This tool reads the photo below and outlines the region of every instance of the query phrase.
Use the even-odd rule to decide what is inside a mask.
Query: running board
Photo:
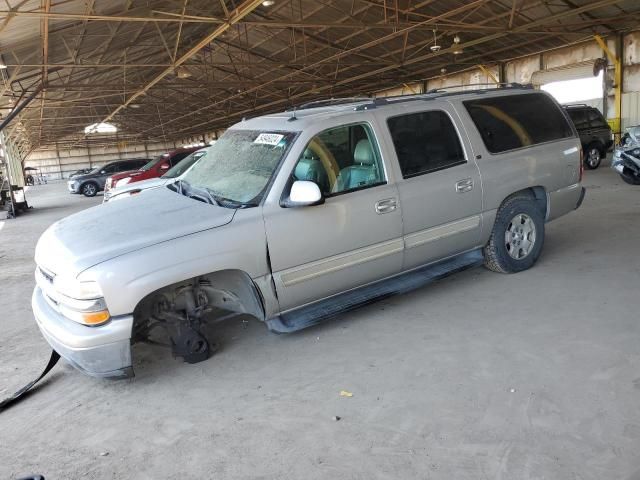
[[[276,333],[291,333],[320,323],[328,319],[370,303],[398,294],[405,293],[450,275],[483,264],[484,258],[480,248],[412,271],[347,292],[333,296],[328,299],[276,316],[266,321],[269,330]]]

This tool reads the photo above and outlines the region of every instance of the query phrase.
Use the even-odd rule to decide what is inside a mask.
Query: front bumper
[[[68,182],[67,183],[68,189],[70,193],[78,193],[78,187],[79,185],[74,182],[70,181]]]
[[[41,289],[36,286],[32,298],[32,307],[37,324],[44,337],[53,349],[75,367],[87,374],[95,377],[124,378],[133,376],[130,345],[130,340],[134,316],[130,315],[113,318],[104,326],[90,327],[79,324],[64,317],[48,303]]]

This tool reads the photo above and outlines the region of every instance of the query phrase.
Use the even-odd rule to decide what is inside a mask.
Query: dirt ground
[[[508,277],[479,268],[461,273],[417,291],[377,303],[320,326],[287,336],[272,335],[258,321],[232,322],[218,326],[223,348],[211,360],[195,365],[183,364],[162,347],[143,345],[134,347],[135,379],[114,382],[90,378],[63,363],[25,400],[0,415],[0,480],[38,472],[52,479],[446,479],[617,479],[640,480],[640,323],[638,315],[640,213],[640,187],[626,186],[608,167],[586,173],[587,197],[581,210],[548,225],[544,253],[534,269]],[[46,364],[50,350],[37,329],[30,310],[36,240],[51,222],[102,201],[67,194],[63,183],[32,187],[27,196],[35,209],[17,219],[4,221],[0,230],[0,399],[33,379]],[[354,393],[352,397],[339,396],[341,389]]]

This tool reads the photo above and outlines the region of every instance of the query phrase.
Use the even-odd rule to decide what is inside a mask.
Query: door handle
[[[376,213],[381,214],[388,213],[396,210],[397,206],[397,201],[395,198],[379,200],[375,205],[375,209]]]
[[[473,188],[473,181],[470,177],[466,179],[460,180],[455,184],[455,188],[457,193],[465,193],[471,191]]]

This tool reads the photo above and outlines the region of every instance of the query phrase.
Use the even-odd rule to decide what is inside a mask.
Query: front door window
[[[355,124],[328,129],[315,136],[309,143],[297,163],[293,173],[295,179],[313,181],[318,185],[325,196],[330,196],[386,183],[380,155],[371,130],[367,124]]]

